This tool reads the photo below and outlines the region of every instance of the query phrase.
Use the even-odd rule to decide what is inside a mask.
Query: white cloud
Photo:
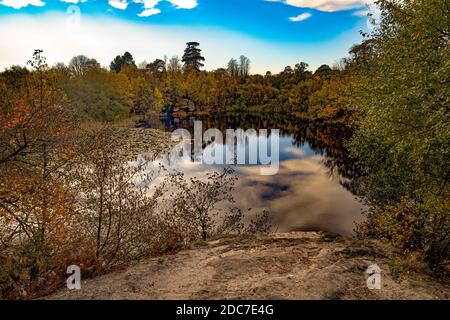
[[[71,3],[75,4],[87,2],[89,0],[59,0],[62,2]]]
[[[161,13],[161,10],[157,8],[155,8],[156,6],[160,1],[161,0],[133,0],[133,2],[143,4],[144,8],[144,10],[140,13],[137,15],[140,17],[147,17]]]
[[[161,1],[159,0],[133,0],[133,2],[138,3],[142,3],[144,4],[144,8],[149,9],[153,8]]]
[[[288,19],[294,22],[298,22],[306,20],[310,18],[311,16],[312,18],[312,14],[308,13],[303,13],[295,17],[291,17]]]
[[[161,11],[159,9],[155,8],[149,8],[151,9],[146,9],[142,12],[139,14],[137,15],[140,17],[147,17],[153,15],[155,15],[161,13]]]
[[[129,2],[128,0],[108,0],[109,4],[113,7],[117,9],[123,10],[127,9]],[[143,4],[144,8],[147,9],[151,9],[155,7],[160,1],[161,0],[132,0],[132,2],[137,3]]]
[[[157,14],[161,13],[161,10],[155,7],[163,0],[130,0],[135,3],[143,4],[144,10],[137,15],[141,17],[146,17]],[[198,6],[198,0],[164,0],[170,3],[177,8],[182,9],[192,9]],[[129,2],[128,0],[109,0],[109,4],[116,9],[125,10],[127,9]],[[70,0],[68,1],[74,1]]]
[[[137,15],[141,17],[146,17],[157,14],[161,13],[161,10],[155,7],[162,1],[166,1],[170,3],[175,7],[179,9],[192,9],[198,6],[198,0],[108,0],[109,5],[117,9],[122,10],[126,10],[128,7],[130,2],[138,3],[143,5],[143,11]],[[44,6],[46,3],[41,0],[0,0],[0,5],[8,6],[15,9],[19,9],[30,5],[35,6]],[[75,4],[87,2],[89,0],[59,0],[62,2]]]
[[[198,6],[198,1],[196,0],[166,0],[178,8],[185,9],[192,9]]]
[[[0,4],[6,6],[11,7],[15,9],[19,9],[23,7],[27,7],[29,5],[36,6],[40,6],[40,7],[45,5],[45,2],[44,2],[40,0],[2,0],[1,2],[0,0]]]
[[[2,0],[0,3],[2,5],[11,7],[15,9],[19,9],[25,7],[29,5],[36,6],[41,6],[39,7],[45,6],[46,3],[41,0]],[[59,0],[62,2],[75,4],[87,2],[89,0]]]
[[[374,3],[377,0],[265,0],[271,2],[282,2],[295,7],[316,9],[321,11],[332,12],[344,10],[356,9],[363,8],[363,7]]]
[[[108,0],[108,3],[113,7],[117,9],[124,10],[128,7],[128,1],[126,0]]]

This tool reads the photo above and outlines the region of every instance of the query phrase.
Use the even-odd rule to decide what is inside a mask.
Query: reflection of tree
[[[325,157],[323,163],[329,170],[330,174],[339,177],[343,186],[348,188],[349,181],[359,176],[359,171],[354,161],[348,156],[348,152],[344,145],[344,141],[350,138],[351,132],[347,127],[338,125],[328,125],[324,124],[307,122],[292,118],[284,114],[256,114],[235,113],[224,115],[199,117],[195,120],[201,120],[203,125],[203,131],[213,128],[217,128],[223,132],[227,129],[233,129],[240,128],[245,130],[252,129],[258,130],[263,129],[279,129],[281,136],[293,136],[293,145],[300,148],[306,143],[310,146],[313,151]],[[194,118],[189,119],[180,119],[177,126],[188,129],[193,133],[194,123]],[[173,128],[173,124],[166,127],[168,129]]]

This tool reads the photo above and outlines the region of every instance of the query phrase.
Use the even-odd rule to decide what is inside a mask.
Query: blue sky
[[[285,66],[301,61],[308,62],[313,69],[324,63],[332,64],[340,58],[345,56],[350,46],[360,40],[359,30],[367,30],[366,10],[373,0],[127,0],[0,0],[0,68],[13,64],[24,64],[20,60],[30,55],[31,46],[40,46],[46,51],[50,62],[67,61],[74,55],[83,53],[96,58],[105,65],[123,49],[130,51],[138,62],[143,60],[150,61],[164,54],[181,56],[185,41],[200,41],[207,59],[206,68],[212,69],[224,66],[229,58],[245,54],[252,60],[253,73],[262,73],[267,70],[278,72]]]

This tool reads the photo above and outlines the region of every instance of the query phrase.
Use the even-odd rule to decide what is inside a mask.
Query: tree
[[[239,76],[239,65],[237,60],[233,58],[228,62],[227,68],[227,72],[228,70],[229,75],[235,78],[238,78]]]
[[[155,74],[161,74],[165,72],[166,70],[166,65],[165,61],[160,59],[157,59],[151,63],[147,65],[146,69]]]
[[[188,233],[192,239],[201,239],[205,241],[214,237],[218,237],[228,234],[253,233],[265,233],[269,232],[271,227],[270,218],[267,212],[255,215],[254,219],[251,219],[250,223],[245,229],[243,221],[245,216],[250,210],[245,213],[238,207],[232,205],[235,201],[232,193],[235,188],[237,178],[231,168],[226,168],[220,172],[209,172],[202,178],[193,177],[188,179],[182,174],[170,175],[170,185],[173,189],[170,192],[170,197],[161,203],[161,207],[165,207],[169,208],[168,214],[172,217],[176,217],[180,221],[179,224],[189,231]]]
[[[154,103],[155,98],[154,98],[152,85],[151,87],[147,81],[149,80],[142,76],[131,79],[131,84],[133,100],[133,113],[142,115],[142,121],[146,121],[146,117],[148,112],[150,111],[151,107]]]
[[[119,54],[118,56],[116,56],[114,60],[111,62],[110,67],[111,70],[117,72],[115,73],[119,73],[121,71],[122,65],[122,58]]]
[[[293,74],[294,72],[291,66],[286,66],[283,71],[284,74]]]
[[[94,69],[77,78],[63,84],[63,88],[65,93],[69,99],[72,107],[76,112],[76,116],[82,119],[91,119],[99,121],[113,121],[121,119],[128,116],[132,108],[131,85],[131,81],[124,72],[126,67],[119,74],[102,69]]]
[[[59,62],[55,64],[54,64],[51,69],[57,74],[60,75],[67,77],[70,73],[71,71],[68,66],[66,66],[63,62]]]
[[[314,74],[317,75],[325,76],[329,75],[332,71],[332,70],[328,65],[324,64],[325,65],[322,65],[316,70]]]
[[[83,55],[79,55],[72,58],[69,64],[69,67],[71,71],[75,76],[79,76],[84,74],[87,70],[95,68],[100,68],[100,64],[94,59],[91,59]]]
[[[354,45],[350,50],[351,57],[348,64],[354,68],[361,68],[366,66],[373,55],[375,51],[375,43],[374,39],[367,38],[360,44]]]
[[[205,59],[201,54],[202,50],[198,48],[200,44],[197,42],[188,42],[187,44],[187,48],[185,49],[184,54],[182,58],[182,61],[186,70],[192,69],[198,71],[199,71],[201,67],[204,67],[203,61],[205,61]]]
[[[124,66],[136,66],[135,62],[132,55],[128,52],[126,52],[121,56],[119,55],[112,61],[110,65],[110,69],[118,73],[121,71]]]
[[[157,88],[155,88],[154,91],[153,96],[154,94],[154,102],[153,106],[155,110],[162,110],[163,107],[165,102],[164,99],[163,95],[159,89]]]
[[[126,51],[122,57],[122,64],[124,65],[135,66],[135,62],[132,55],[128,52],[127,53]]]
[[[167,71],[171,73],[181,73],[182,69],[182,66],[178,57],[179,56],[173,56],[169,61],[167,67]]]
[[[145,244],[147,233],[149,227],[152,223],[152,216],[159,192],[149,196],[149,184],[141,183],[145,186],[138,186],[138,181],[147,182],[148,162],[141,161],[135,165],[126,165],[128,158],[123,152],[121,143],[125,140],[120,138],[120,131],[107,125],[84,132],[87,137],[86,143],[79,148],[80,158],[73,173],[72,186],[80,194],[77,198],[78,214],[76,218],[76,223],[81,226],[82,237],[93,244],[92,254],[98,269],[105,269],[121,261],[126,261],[144,255],[147,248]]]
[[[29,292],[40,286],[40,279],[44,278],[56,270],[55,265],[56,253],[61,245],[61,239],[69,228],[73,212],[73,194],[61,178],[66,175],[68,165],[73,157],[71,145],[72,139],[75,135],[71,131],[72,125],[68,109],[63,107],[65,103],[64,95],[58,90],[53,73],[49,69],[41,50],[36,50],[28,64],[32,70],[23,74],[11,83],[7,79],[0,87],[0,96],[6,98],[0,110],[0,258],[1,266],[0,297],[4,294],[4,285],[18,287],[21,292]]]
[[[241,77],[243,78],[247,78],[249,74],[250,68],[250,59],[243,55],[241,55],[239,59],[239,72]]]
[[[294,70],[297,74],[301,74],[305,73],[309,65],[308,64],[304,62],[300,62],[295,65]]]
[[[294,67],[294,71],[295,77],[297,82],[305,80],[307,77],[307,69],[309,65],[308,64],[304,62],[299,62],[301,63],[297,63]]]

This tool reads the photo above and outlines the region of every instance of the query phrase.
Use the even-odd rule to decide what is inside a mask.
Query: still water
[[[177,119],[170,117],[163,119],[152,120],[149,126],[170,131],[181,128],[193,132],[194,120],[202,121],[203,131],[212,128],[217,128],[225,134],[226,129],[258,129],[280,129],[279,161],[280,161],[278,174],[271,176],[261,176],[259,165],[243,165],[235,167],[239,178],[236,188],[235,196],[237,204],[244,208],[251,208],[255,211],[266,209],[272,214],[274,232],[323,230],[344,235],[352,235],[356,223],[363,221],[361,212],[364,207],[348,188],[348,184],[358,173],[342,143],[349,137],[349,132],[338,127],[307,123],[282,115],[273,114],[264,116],[239,113],[186,119]],[[199,175],[211,169],[210,165],[192,164],[179,165],[181,169],[188,174]]]

